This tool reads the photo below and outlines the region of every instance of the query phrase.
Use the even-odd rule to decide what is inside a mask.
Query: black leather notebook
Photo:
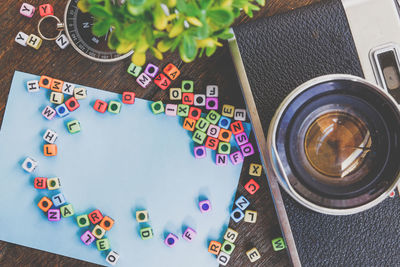
[[[264,135],[266,137],[270,121],[280,103],[294,88],[311,79],[322,75],[339,73],[350,74],[363,77],[364,75],[342,2],[337,0],[331,0],[256,21],[234,28],[236,41],[231,42],[231,49],[243,91],[243,80],[247,78],[252,100],[245,96],[246,101],[253,123],[257,115]],[[277,206],[281,205],[285,208],[300,262],[304,266],[400,266],[400,199],[398,195],[393,198],[388,198],[376,207],[354,215],[340,216],[325,215],[308,210],[296,202],[281,189],[283,203],[275,202]],[[280,222],[287,239],[292,237],[286,235],[291,234],[286,221]],[[289,251],[291,257],[296,256],[294,251]],[[240,53],[235,52],[236,42]],[[254,106],[258,114],[251,112]],[[259,139],[260,150],[265,149],[260,143]],[[294,259],[294,265],[299,264]]]

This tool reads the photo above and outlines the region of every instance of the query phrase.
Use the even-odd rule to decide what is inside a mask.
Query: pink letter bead
[[[208,128],[207,131],[207,135],[212,137],[217,138],[219,137],[220,127],[219,127],[215,125],[211,124]]]
[[[31,18],[34,14],[35,10],[35,7],[29,4],[25,3],[24,2],[21,6],[20,10],[20,14],[27,17]]]
[[[220,166],[226,166],[228,162],[228,155],[224,154],[216,154],[216,164]]]
[[[252,145],[251,143],[247,143],[241,146],[240,147],[241,150],[244,157],[246,157],[254,154],[254,150]]]
[[[145,88],[150,84],[151,80],[151,79],[148,75],[143,72],[139,76],[136,80],[139,85],[143,88]]]
[[[51,221],[60,221],[61,217],[61,214],[59,209],[49,209],[48,212],[48,220]]]
[[[206,109],[209,110],[218,110],[218,98],[211,97],[207,97],[209,98],[206,98]]]
[[[52,108],[50,106],[46,106],[44,110],[43,109],[42,114],[46,119],[51,120],[55,117],[56,113],[56,111]]]
[[[96,240],[95,239],[95,238],[92,233],[89,230],[85,232],[81,237],[82,242],[87,245],[89,245]]]
[[[209,200],[204,200],[199,202],[199,207],[201,212],[204,213],[211,211],[211,204]]]
[[[149,63],[146,67],[144,73],[148,75],[149,77],[154,78],[157,74],[159,70],[159,68],[153,64]]]
[[[170,232],[166,238],[165,238],[164,242],[168,247],[172,247],[175,246],[176,242],[178,241],[178,237],[175,235],[171,233]]]
[[[242,132],[242,133],[235,135],[235,139],[238,145],[241,146],[247,143],[248,143],[248,138],[245,132]]]
[[[205,158],[206,156],[206,150],[205,146],[198,146],[194,148],[194,152],[195,158],[199,159],[201,158]]]
[[[237,151],[235,152],[231,154],[230,153],[230,158],[233,165],[236,165],[242,162],[243,162],[243,156],[241,152],[239,151]]]
[[[165,114],[169,116],[176,116],[177,114],[177,104],[167,104],[165,108]]]
[[[187,227],[187,228],[181,237],[187,241],[191,242],[196,235],[197,234],[195,230],[189,227]]]

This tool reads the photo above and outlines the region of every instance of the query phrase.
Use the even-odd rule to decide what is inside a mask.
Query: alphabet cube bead
[[[119,254],[116,252],[111,250],[108,254],[106,258],[106,262],[113,266],[116,265],[119,259]]]
[[[56,132],[52,130],[49,129],[48,128],[43,136],[44,141],[46,141],[46,142],[51,144],[55,143],[55,140],[56,142],[58,136]]]
[[[229,129],[229,128],[231,121],[229,118],[222,116],[221,117],[219,121],[218,126],[224,129]]]
[[[244,218],[244,214],[240,208],[237,208],[233,210],[231,214],[231,218],[237,223],[243,219]]]
[[[235,202],[235,205],[242,210],[245,210],[250,204],[250,203],[244,196],[240,196]]]
[[[46,189],[47,187],[47,178],[41,177],[36,177],[34,180],[34,188],[39,189]]]
[[[147,74],[143,73],[141,73],[136,80],[139,85],[143,88],[147,88],[151,81],[151,79]]]
[[[224,238],[224,239],[232,243],[234,243],[237,238],[238,234],[239,233],[234,230],[230,228],[229,227],[225,233]]]
[[[228,163],[228,155],[224,154],[216,154],[216,164],[220,166],[226,166]]]
[[[170,92],[169,96],[170,100],[181,100],[182,98],[182,93],[180,88],[170,88]]]
[[[53,7],[49,4],[42,4],[44,5],[40,5],[39,8],[40,16],[42,17],[50,15],[54,15]]]
[[[226,240],[225,240],[221,247],[221,251],[229,255],[232,253],[235,247],[236,246],[232,243]]]
[[[218,98],[214,98],[208,97],[206,99],[206,109],[209,110],[218,110]]]
[[[195,230],[189,227],[187,227],[182,236],[183,239],[189,242],[193,241],[193,240],[197,234]]]
[[[112,230],[110,229],[112,228],[114,224],[114,220],[108,216],[104,216],[102,220],[99,225],[100,227],[106,231]]]
[[[16,42],[21,45],[23,46],[27,46],[27,41],[29,37],[28,35],[23,32],[18,32],[17,36],[15,38],[15,42]]]
[[[94,104],[93,106],[94,110],[96,110],[98,112],[103,113],[107,110],[108,104],[107,102],[97,99]]]
[[[234,120],[239,121],[245,121],[246,119],[246,110],[244,109],[236,109],[234,115]]]
[[[178,109],[176,104],[167,104],[165,108],[165,114],[169,116],[176,116],[177,114],[177,109]]]
[[[62,49],[65,49],[70,43],[66,35],[65,34],[61,34],[55,41],[58,46]]]
[[[56,92],[51,92],[50,97],[50,102],[54,104],[62,104],[64,100],[64,95],[62,93]]]
[[[196,130],[193,134],[192,139],[194,142],[200,145],[202,145],[207,136],[206,133],[203,132],[199,130]]]
[[[64,218],[69,217],[74,215],[74,210],[72,204],[68,204],[68,205],[61,206],[60,208],[61,214]]]
[[[52,197],[52,201],[55,207],[58,207],[66,203],[66,201],[64,195],[62,193],[58,193],[60,194],[55,195]]]
[[[146,67],[144,71],[144,73],[148,75],[149,77],[154,78],[157,74],[159,70],[159,69],[156,65],[149,63]]]
[[[254,179],[250,179],[248,182],[244,187],[252,196],[255,192],[257,192],[260,187],[257,182],[254,181]]]
[[[34,15],[35,9],[35,7],[34,6],[27,3],[23,3],[21,6],[20,10],[20,14],[29,18],[30,18]]]
[[[27,45],[37,50],[38,49],[39,49],[42,43],[42,39],[39,37],[33,34],[30,34],[28,37],[27,41],[26,42]]]
[[[89,245],[95,241],[96,239],[90,231],[89,230],[87,231],[81,236],[81,240],[85,245]]]
[[[74,95],[75,99],[79,100],[81,99],[85,99],[87,96],[87,92],[86,88],[79,87],[75,87],[77,88],[74,88]]]
[[[97,239],[101,239],[104,236],[106,232],[103,228],[98,225],[96,225],[92,231],[93,237],[94,235]]]
[[[194,82],[190,80],[183,80],[182,83],[182,88],[181,86],[182,92],[183,93],[193,93],[194,89]]]
[[[72,96],[74,92],[75,86],[76,85],[66,82],[64,82],[62,88],[62,93],[63,93],[67,95],[71,95]]]
[[[215,138],[208,136],[205,144],[206,147],[212,150],[217,150],[219,142],[219,140]]]
[[[122,102],[125,104],[134,104],[135,100],[135,94],[134,92],[130,92],[127,91],[123,92],[122,98]]]
[[[231,137],[232,135],[231,131],[227,130],[223,128],[221,128],[220,131],[218,139],[223,142],[230,142]]]
[[[40,91],[39,84],[40,83],[36,80],[31,80],[33,81],[28,81],[27,84],[27,88],[28,92],[33,93],[31,92],[36,92]]]
[[[209,125],[210,125],[210,121],[209,123],[206,119],[203,118],[201,118],[197,121],[196,125],[196,129],[197,129],[205,133],[206,132]]]
[[[141,223],[143,222],[147,222],[149,218],[148,211],[146,210],[140,210],[136,211],[136,218],[137,222]]]
[[[219,142],[218,149],[218,153],[221,154],[230,154],[231,148],[231,144],[226,142]]]
[[[207,130],[207,135],[212,137],[217,138],[219,137],[220,127],[219,127],[215,125],[211,124],[211,126],[210,124]]]
[[[50,190],[55,190],[60,188],[61,186],[61,184],[59,178],[49,178],[51,179],[47,179],[47,188]]]
[[[183,123],[183,128],[189,131],[194,131],[196,123],[196,120],[189,118],[185,118],[184,122]]]
[[[53,78],[43,75],[42,75],[39,81],[39,86],[46,89],[50,89],[51,87],[51,83],[52,85]]]
[[[59,209],[49,209],[47,214],[48,216],[48,220],[51,221],[60,221],[61,219],[61,214]]]
[[[147,227],[140,229],[140,235],[142,240],[145,240],[153,238],[153,231],[151,227]]]
[[[62,105],[58,105],[55,109],[56,112],[59,117],[65,117],[71,113],[69,111],[65,104],[60,104]]]
[[[138,66],[134,65],[136,64],[131,63],[128,68],[127,71],[130,74],[135,77],[138,77],[142,69],[142,67]]]
[[[122,105],[119,101],[110,101],[108,104],[108,112],[115,114],[116,114],[120,113]]]
[[[177,115],[181,117],[187,117],[189,113],[189,106],[187,105],[182,104],[178,104],[178,108]]]
[[[189,118],[196,120],[199,120],[201,116],[201,109],[194,107],[190,107],[188,117]]]
[[[233,134],[236,135],[241,133],[244,132],[244,128],[242,122],[240,121],[236,121],[232,123],[231,123],[230,127]]]
[[[189,105],[193,105],[194,101],[194,94],[192,93],[182,93],[182,104]]]
[[[226,266],[230,259],[230,255],[229,255],[226,253],[222,251],[218,254],[217,260],[220,265],[225,266]]]
[[[99,210],[98,209],[93,211],[88,215],[88,216],[92,224],[96,224],[100,222],[103,218],[103,216]]]
[[[156,101],[158,102],[153,102],[151,105],[151,109],[153,113],[153,114],[158,115],[156,114],[160,114],[164,112],[164,106],[162,101]]]
[[[218,97],[218,86],[216,85],[208,85],[206,88],[206,96],[209,97]]]
[[[247,143],[241,146],[240,147],[241,151],[243,156],[246,157],[250,156],[254,154],[254,149],[251,143]]]
[[[245,132],[241,132],[243,133],[240,133],[236,135],[235,136],[236,143],[240,146],[244,145],[245,144],[249,142],[247,141],[249,141],[246,133]]]
[[[250,165],[249,172],[250,175],[259,177],[260,175],[261,177],[262,171],[262,165],[260,164],[251,163]]]
[[[60,80],[56,79],[53,79],[51,85],[50,89],[53,91],[61,93],[62,91],[62,87],[64,82]]]
[[[222,110],[222,112],[221,112],[223,116],[227,117],[232,118],[234,117],[234,113],[235,107],[231,105],[223,105]]]
[[[45,144],[43,147],[43,152],[45,156],[56,156],[57,154],[57,146],[54,144]]]
[[[34,171],[36,168],[38,164],[35,160],[29,157],[27,157],[22,164],[23,165],[21,165],[24,170],[30,173]]]
[[[271,241],[272,243],[272,244],[274,251],[278,251],[282,250],[286,248],[286,245],[284,239],[281,237],[277,237],[279,238],[276,238]]]
[[[171,248],[175,246],[176,242],[178,241],[178,237],[175,235],[171,233],[170,232],[166,238],[165,237],[164,244],[165,244],[169,247],[171,247]]]
[[[172,80],[174,80],[179,77],[180,73],[179,69],[174,65],[171,63],[169,63],[163,70],[166,75]]]
[[[257,217],[257,212],[255,211],[250,210],[246,210],[245,213],[244,221],[247,222],[252,223],[256,223]]]
[[[38,201],[38,206],[43,212],[47,212],[51,207],[53,205],[50,199],[44,196],[44,198],[43,196],[39,202]]]
[[[160,89],[165,90],[168,88],[171,83],[171,82],[164,74],[160,73],[154,78],[154,82]]]
[[[221,117],[221,115],[215,111],[213,110],[211,111],[207,114],[206,118],[210,123],[215,125],[215,124],[219,123],[218,122]]]
[[[70,112],[74,111],[75,110],[81,106],[79,104],[75,97],[70,97],[66,102],[65,100],[65,104]]]
[[[52,108],[49,106],[47,106],[43,109],[42,114],[46,119],[51,120],[56,116],[56,111]]]
[[[194,97],[194,106],[205,106],[205,102],[206,98],[204,94],[195,94]]]
[[[246,253],[246,254],[248,257],[250,261],[250,262],[254,262],[261,258],[260,254],[256,248],[253,248],[249,250]]]
[[[206,147],[204,146],[198,146],[194,147],[194,152],[195,158],[199,159],[201,158],[205,158],[206,156]]]
[[[233,165],[236,165],[243,162],[244,159],[243,156],[240,151],[236,151],[236,152],[230,154],[230,158]]]
[[[75,120],[74,120],[67,122],[67,128],[70,133],[73,134],[77,133],[81,131],[81,129],[79,121]]]
[[[217,255],[219,254],[221,247],[221,243],[217,241],[210,241],[209,247],[208,248],[208,252],[213,253],[211,254]]]
[[[201,212],[204,213],[211,211],[211,204],[210,200],[204,200],[199,202],[199,207]]]
[[[82,215],[80,215],[76,217],[77,222],[78,226],[82,228],[82,227],[86,227],[90,225],[90,221],[89,220],[88,215],[84,214]]]

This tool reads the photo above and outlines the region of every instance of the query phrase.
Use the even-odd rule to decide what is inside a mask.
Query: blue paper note
[[[98,252],[94,243],[87,247],[79,238],[88,228],[78,228],[75,217],[63,218],[58,222],[49,222],[45,214],[36,205],[43,195],[50,197],[60,192],[64,194],[68,203],[73,205],[76,215],[90,212],[95,209],[115,219],[115,225],[106,235],[110,242],[111,248],[120,254],[119,266],[217,266],[216,257],[207,251],[209,240],[221,240],[229,220],[229,214],[240,175],[241,165],[221,167],[216,165],[209,149],[206,159],[196,160],[193,155],[193,146],[190,133],[182,128],[180,118],[151,114],[149,101],[137,99],[134,105],[123,105],[120,114],[98,113],[92,107],[96,99],[121,101],[121,95],[87,87],[88,98],[79,100],[81,107],[66,117],[48,121],[40,114],[44,107],[49,104],[49,90],[42,89],[36,93],[27,93],[26,81],[39,79],[39,76],[18,72],[14,76],[0,134],[0,239],[6,241],[100,264],[106,265],[105,257],[108,252]],[[57,132],[58,156],[49,158],[43,156],[43,135],[47,128]],[[62,188],[54,191],[34,189],[33,182],[34,177],[60,177]],[[28,155],[40,163],[31,175],[21,168],[21,164]],[[148,224],[138,224],[135,219],[135,210],[144,208],[149,211],[150,220]],[[141,241],[138,229],[149,224],[154,229],[154,239]],[[191,244],[181,238],[185,225],[197,230],[198,235]],[[80,120],[82,131],[76,134],[67,133],[66,122],[75,119]],[[207,214],[200,213],[197,203],[204,198],[210,198],[213,210]],[[169,248],[162,242],[169,231],[180,237],[175,247]],[[250,127],[246,124],[247,133]]]

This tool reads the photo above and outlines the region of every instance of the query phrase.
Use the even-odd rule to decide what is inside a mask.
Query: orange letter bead
[[[52,81],[53,79],[47,76],[43,76],[45,75],[41,76],[39,83],[39,86],[43,88],[50,89],[51,87]]]
[[[50,209],[53,204],[51,200],[49,198],[45,197],[44,197],[39,201],[38,206],[39,208],[45,212],[46,212]]]
[[[183,125],[183,128],[189,131],[194,131],[196,123],[196,120],[189,118],[185,118]]]
[[[64,83],[63,81],[55,79],[54,78],[51,84],[51,88],[50,89],[57,92],[62,92],[63,83]]]
[[[114,220],[107,216],[105,216],[100,223],[100,227],[107,231],[108,231],[113,227],[114,221]]]
[[[176,66],[171,63],[170,63],[163,69],[165,70],[163,70],[166,75],[172,80],[174,80],[180,75],[180,71],[179,70]]]
[[[47,156],[56,156],[57,154],[57,146],[54,144],[45,144],[43,148],[45,149],[43,149],[44,151],[44,155]]]
[[[221,247],[221,243],[216,241],[211,241],[209,245],[208,251],[213,254],[218,255],[220,251]]]
[[[89,219],[92,223],[92,224],[96,224],[100,222],[103,218],[103,216],[99,210],[95,210],[88,215]]]
[[[220,130],[219,137],[218,139],[223,142],[225,142],[229,143],[232,135],[232,132],[228,130],[221,128]]]

